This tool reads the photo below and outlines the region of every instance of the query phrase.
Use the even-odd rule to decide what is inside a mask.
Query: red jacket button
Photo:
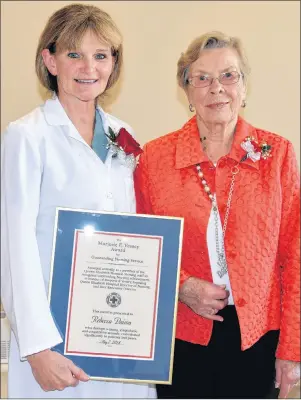
[[[246,303],[246,301],[242,298],[240,298],[236,303],[237,306],[239,307],[243,307]]]

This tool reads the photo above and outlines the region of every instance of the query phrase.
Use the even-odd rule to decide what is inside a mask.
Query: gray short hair
[[[192,63],[197,60],[202,52],[209,49],[224,48],[232,48],[236,50],[239,58],[240,66],[242,75],[246,84],[246,79],[250,71],[248,61],[241,43],[240,39],[233,37],[228,36],[221,32],[212,31],[214,32],[209,32],[195,39],[188,47],[185,53],[182,54],[178,62],[177,69],[177,77],[178,83],[180,87],[185,88],[188,83],[188,78],[189,68]]]

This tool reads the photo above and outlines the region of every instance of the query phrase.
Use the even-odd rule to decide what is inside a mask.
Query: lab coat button
[[[108,192],[107,191],[106,196],[108,199],[112,199],[113,197],[113,196],[112,192]]]

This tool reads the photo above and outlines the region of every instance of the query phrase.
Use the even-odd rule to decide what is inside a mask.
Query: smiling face
[[[44,62],[51,74],[57,77],[58,89],[58,97],[62,103],[72,101],[95,102],[95,99],[105,91],[109,78],[113,70],[114,64],[114,58],[111,53],[111,48],[106,44],[100,42],[96,35],[88,30],[83,37],[78,49],[57,51],[59,52],[51,54],[48,49],[43,50],[42,54]]]
[[[242,103],[245,98],[246,90],[241,74],[238,55],[234,49],[228,48],[215,48],[217,49],[204,50],[196,61],[192,63],[189,69],[189,74],[188,78],[198,77],[202,80],[209,78],[210,83],[210,77],[217,78],[223,76],[223,82],[227,82],[227,78],[230,77],[232,72],[240,74],[238,82],[230,84],[221,84],[218,79],[214,79],[212,83],[205,87],[195,87],[188,83],[186,89],[186,93],[189,101],[196,110],[197,118],[202,121],[207,125],[218,124],[227,124],[237,119],[240,108]]]

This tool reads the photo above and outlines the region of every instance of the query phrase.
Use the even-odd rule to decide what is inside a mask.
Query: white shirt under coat
[[[10,123],[3,135],[1,165],[2,169],[1,192],[1,299],[12,329],[9,363],[8,392],[11,398],[156,398],[156,389],[152,386],[141,384],[127,384],[97,381],[91,381],[60,391],[44,392],[33,377],[29,363],[19,359],[59,344],[62,340],[51,315],[47,298],[49,281],[54,221],[56,206],[64,207],[123,212],[136,212],[132,170],[109,152],[104,164],[92,149],[83,139],[65,112],[56,96],[17,121]],[[109,125],[117,130],[123,126],[132,134],[132,130],[128,125],[99,108],[106,133]]]
[[[215,220],[213,208],[213,203],[211,209],[207,229],[207,241],[208,251],[213,282],[218,285],[226,285],[226,288],[229,292],[228,305],[234,305],[234,301],[230,282],[229,273],[226,273],[222,278],[218,274],[219,269],[218,262],[218,256],[216,247]],[[223,247],[224,243],[223,230],[220,216],[217,203],[216,205],[217,209],[218,219],[217,226],[218,230],[219,250]],[[224,250],[224,257],[226,261],[226,255]],[[215,169],[218,163],[214,163]]]
[[[230,281],[229,275],[227,272],[222,278],[218,274],[219,267],[218,264],[218,257],[216,247],[215,224],[213,206],[212,206],[207,228],[207,241],[208,251],[213,281],[214,284],[220,285],[224,284],[229,292],[228,305],[234,305],[234,301]],[[223,238],[223,234],[221,221],[219,211],[218,213],[218,228],[219,248],[222,249]],[[226,260],[226,255],[224,251],[224,256]]]

